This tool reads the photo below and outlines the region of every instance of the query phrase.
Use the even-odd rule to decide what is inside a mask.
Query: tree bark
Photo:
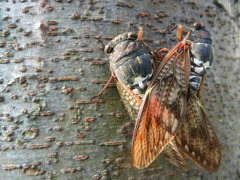
[[[239,43],[239,2],[235,0],[224,1],[220,0],[203,1],[153,0],[149,1],[127,0],[114,1],[108,0],[57,0],[53,1],[17,0],[7,1],[0,1],[0,119],[1,131],[0,152],[1,161],[0,179],[46,179],[50,178],[63,179],[207,179],[238,179],[240,175],[239,146],[240,129],[239,118],[240,64],[238,60],[240,52]],[[134,126],[125,110],[115,87],[109,89],[99,98],[92,102],[88,99],[98,94],[110,76],[109,65],[107,57],[103,51],[104,45],[115,36],[127,31],[138,31],[139,26],[143,27],[145,41],[151,48],[156,49],[163,47],[171,48],[176,43],[175,32],[171,33],[165,30],[178,24],[190,26],[197,21],[201,21],[209,29],[213,31],[215,53],[215,61],[211,69],[207,74],[201,101],[203,102],[222,145],[222,164],[218,172],[210,174],[189,161],[190,172],[184,173],[160,157],[150,167],[144,170],[138,170],[132,166],[130,148],[132,132]]]

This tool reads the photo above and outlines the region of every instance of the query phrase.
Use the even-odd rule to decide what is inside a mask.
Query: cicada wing
[[[214,172],[218,170],[221,162],[221,151],[219,142],[215,132],[204,109],[197,96],[191,91],[190,92],[189,98],[187,102],[187,110],[186,119],[183,123],[176,136],[176,141],[179,148],[196,163],[201,167],[210,172]]]
[[[136,167],[141,169],[146,167],[151,164],[176,135],[178,128],[181,123],[180,120],[184,118],[186,103],[186,96],[188,89],[190,70],[190,56],[185,44],[180,43],[172,49],[165,57],[153,78],[146,92],[137,118],[132,141],[132,156],[133,162]]]
[[[143,102],[143,106],[141,107],[145,112],[141,118],[137,118],[137,121],[135,126],[133,138],[132,143],[132,156],[133,162],[136,167],[141,169],[146,167],[150,165],[157,157],[162,151],[169,142],[174,138],[178,128],[179,122],[175,115],[165,106],[161,106],[161,102],[156,94],[152,92],[148,94],[145,99],[146,103]],[[157,87],[152,90],[156,91]],[[138,116],[142,114],[138,114]]]
[[[188,172],[187,164],[186,166],[186,161],[182,154],[179,150],[175,141],[175,139],[173,139],[164,149],[161,154],[162,156],[174,165],[181,169],[182,170],[186,172],[187,170]]]
[[[135,124],[137,118],[137,114],[138,114],[142,101],[139,97],[139,96],[134,93],[133,92],[133,91],[119,82],[118,81],[116,82],[119,93],[122,100],[132,120]],[[185,160],[182,156],[176,144],[175,140],[172,140],[164,149],[162,152],[163,157],[169,161],[174,165],[178,167],[184,171],[187,171],[187,168]]]
[[[139,111],[142,101],[139,97],[139,96],[135,94],[132,90],[118,81],[116,81],[117,88],[122,101],[123,101],[125,107],[128,112],[128,113],[133,121],[136,122],[137,115]]]

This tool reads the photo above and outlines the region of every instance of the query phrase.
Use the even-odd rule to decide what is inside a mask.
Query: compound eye
[[[194,22],[193,29],[197,30],[202,29],[204,28],[203,24],[200,22],[196,22],[195,24]]]
[[[113,50],[113,49],[110,45],[106,45],[105,49],[104,50],[105,53],[110,54]]]
[[[137,33],[133,32],[129,32],[128,35],[128,39],[131,40],[136,40],[138,36]]]

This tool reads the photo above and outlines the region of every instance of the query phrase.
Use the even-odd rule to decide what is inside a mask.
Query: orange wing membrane
[[[137,117],[142,101],[139,97],[139,96],[134,93],[133,92],[133,91],[124,85],[117,81],[116,80],[117,87],[121,98],[130,116],[134,123],[136,122]],[[176,144],[175,140],[172,140],[164,149],[161,154],[166,159],[171,162],[171,163],[184,171],[186,171],[188,170],[186,164],[186,162],[179,150]]]
[[[146,92],[137,118],[132,141],[132,156],[133,162],[136,167],[141,169],[146,167],[154,161],[163,150],[174,138],[178,130],[182,120],[185,116],[186,100],[188,89],[188,85],[190,73],[190,65],[189,46],[185,42],[181,42],[168,53],[159,67],[150,84]]]

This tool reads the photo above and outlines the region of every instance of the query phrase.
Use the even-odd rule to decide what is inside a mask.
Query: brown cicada
[[[186,155],[203,168],[211,172],[217,171],[221,161],[221,153],[218,139],[203,107],[199,100],[204,76],[207,68],[211,65],[213,58],[212,38],[208,30],[200,23],[196,23],[189,31],[184,39],[172,48],[163,59],[158,67],[154,69],[155,59],[161,56],[151,54],[147,46],[142,40],[142,30],[138,33],[125,33],[116,37],[106,46],[105,50],[109,55],[110,64],[112,75],[109,82],[114,79],[116,83],[123,102],[132,119],[136,119],[135,127],[132,142],[132,157],[134,165],[140,169],[145,168],[151,164],[157,157],[161,153],[171,162],[183,170],[187,170],[184,157]],[[178,32],[178,39],[182,39],[182,26],[177,26]],[[109,83],[102,89],[105,90]],[[98,94],[101,95],[103,91]],[[135,34],[133,38],[132,34]]]

